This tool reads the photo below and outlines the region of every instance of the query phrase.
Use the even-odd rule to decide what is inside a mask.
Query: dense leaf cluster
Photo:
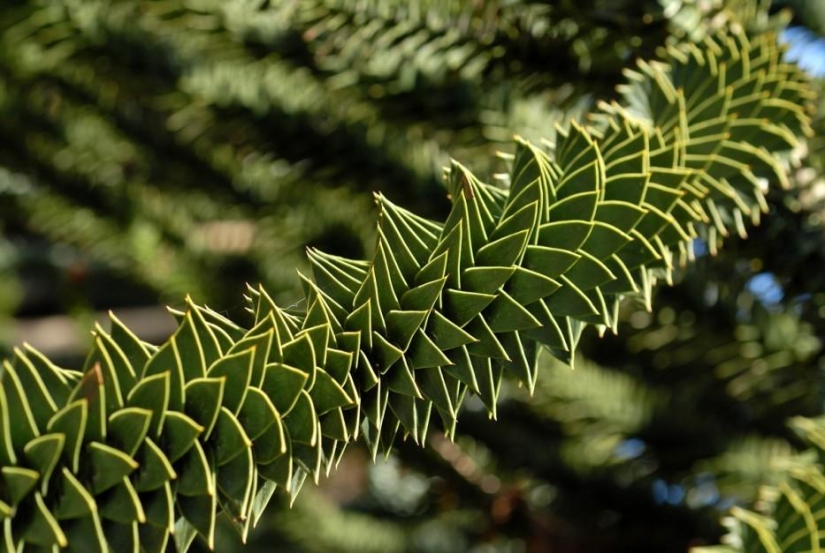
[[[569,363],[585,324],[615,330],[620,299],[633,295],[649,303],[653,285],[691,257],[693,242],[701,233],[712,248],[731,231],[745,234],[745,221],[765,210],[766,179],[787,182],[779,153],[796,145],[797,137],[807,133],[808,83],[795,67],[782,63],[773,34],[751,38],[735,33],[668,49],[666,62],[641,63],[622,89],[623,102],[602,105],[587,128],[573,123],[544,148],[518,138],[503,186],[484,183],[455,161],[446,175],[453,208],[443,224],[424,219],[379,196],[378,240],[371,261],[355,260],[310,250],[311,277],[302,277],[306,300],[282,310],[263,288],[250,289],[247,302],[255,322],[249,330],[192,301],[178,315],[178,331],[158,348],[141,341],[114,318],[110,332],[97,327],[93,347],[81,372],[59,368],[33,350],[18,350],[0,372],[0,512],[6,551],[28,546],[63,547],[85,551],[163,551],[172,535],[179,550],[186,550],[198,533],[213,544],[216,514],[224,510],[245,537],[278,486],[294,496],[306,478],[332,469],[350,441],[363,438],[375,454],[388,451],[399,434],[423,443],[434,410],[448,436],[453,436],[460,406],[468,391],[479,396],[494,417],[502,379],[506,374],[533,390],[538,377],[536,359],[541,346]]]

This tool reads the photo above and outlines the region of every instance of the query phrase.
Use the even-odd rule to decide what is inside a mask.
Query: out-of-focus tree
[[[755,34],[799,24],[821,33],[821,13],[790,1],[791,12],[753,1],[626,0],[453,2],[208,0],[53,1],[15,0],[0,9],[0,279],[0,311],[26,316],[165,303],[180,305],[185,294],[236,316],[244,282],[262,282],[279,302],[289,305],[300,296],[294,269],[306,270],[306,246],[360,259],[373,250],[372,191],[423,215],[442,217],[448,208],[440,170],[452,158],[473,161],[473,168],[491,182],[503,168],[494,155],[516,132],[532,140],[555,140],[553,126],[584,115],[597,101],[617,98],[615,87],[636,58],[654,59],[666,44],[693,42],[736,25]],[[822,159],[825,145],[816,137],[795,158],[791,191],[769,195],[770,212],[746,241],[730,236],[724,249],[711,257],[707,241],[696,241],[697,264],[677,274],[675,287],[657,292],[653,313],[636,304],[623,305],[617,336],[584,335],[575,371],[545,356],[535,394],[504,384],[497,421],[491,421],[480,403],[468,402],[455,443],[433,434],[426,449],[404,444],[386,462],[371,466],[357,449],[321,492],[305,491],[292,509],[273,509],[245,547],[247,551],[576,552],[682,551],[721,539],[720,517],[731,505],[753,507],[761,485],[779,485],[806,445],[786,426],[789,417],[820,415],[825,322]],[[238,542],[225,521],[216,548],[227,551]]]

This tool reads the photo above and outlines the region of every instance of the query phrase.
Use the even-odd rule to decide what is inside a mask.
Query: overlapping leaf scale
[[[592,134],[597,138],[605,165],[605,205],[599,204],[595,220],[621,232],[592,243],[615,244],[617,248],[601,259],[617,278],[599,288],[598,299],[606,298],[607,314],[602,324],[611,326],[610,312],[622,295],[637,294],[649,305],[651,288],[658,277],[670,280],[672,269],[691,258],[694,238],[704,238],[712,252],[716,250],[718,237],[728,235],[732,227],[744,237],[746,219],[758,222],[760,213],[766,210],[767,182],[787,183],[781,159],[774,154],[798,146],[797,137],[808,134],[807,109],[811,94],[798,68],[781,62],[781,52],[769,32],[754,39],[741,34],[706,40],[702,49],[692,43],[668,48],[668,63],[640,63],[638,71],[628,72],[629,83],[621,87],[626,104],[605,104],[593,117]]]
[[[172,533],[178,549],[185,550],[198,533],[212,546],[217,513],[226,512],[244,538],[278,485],[294,495],[308,473],[317,478],[321,468],[329,468],[337,457],[321,455],[323,442],[332,439],[322,422],[338,409],[354,404],[346,367],[333,377],[329,371],[335,367],[334,353],[324,359],[328,325],[307,326],[313,319],[306,317],[303,326],[259,297],[260,322],[247,331],[215,313],[190,302],[186,311],[177,314],[180,324],[174,336],[159,349],[141,342],[114,318],[111,333],[96,328],[93,348],[82,372],[59,369],[32,349],[18,350],[13,360],[5,362],[0,396],[2,461],[2,512],[7,551],[22,543],[82,551],[163,551]],[[348,442],[350,436],[335,436]]]
[[[310,250],[312,277],[301,276],[306,298],[290,308],[279,308],[263,288],[250,289],[247,298],[254,323],[249,330],[188,299],[175,334],[159,348],[142,342],[113,317],[111,331],[95,328],[93,347],[81,372],[58,368],[31,348],[22,348],[0,368],[0,552],[42,547],[84,551],[164,551],[171,537],[182,552],[199,534],[212,546],[217,513],[225,512],[244,538],[278,486],[294,497],[308,476],[314,479],[335,465],[349,442],[361,437],[375,453],[388,451],[398,434],[423,443],[434,409],[451,436],[467,390],[479,396],[494,417],[499,387],[506,372],[532,389],[537,377],[535,359],[540,345],[569,362],[583,325],[615,326],[618,300],[633,293],[648,300],[654,280],[670,273],[677,255],[686,259],[701,222],[723,234],[763,208],[762,178],[783,177],[782,168],[770,152],[788,149],[805,129],[806,83],[794,69],[781,63],[772,36],[752,40],[739,36],[669,50],[669,64],[642,64],[626,89],[626,105],[604,106],[590,129],[573,124],[549,151],[517,138],[506,190],[482,182],[457,162],[448,169],[447,182],[453,208],[444,225],[425,220],[379,197],[379,237],[372,261],[352,260]],[[818,525],[822,479],[809,470],[783,491],[778,510],[789,523],[770,534],[775,542],[789,548],[805,543],[802,530]],[[761,544],[766,530],[742,514]]]
[[[621,87],[626,102],[624,107],[617,104],[603,106],[600,126],[606,118],[612,120],[604,132],[608,135],[621,125],[620,120],[639,121],[650,135],[650,161],[652,174],[677,169],[687,170],[690,176],[675,188],[680,196],[672,214],[686,232],[691,232],[690,220],[711,223],[708,239],[710,248],[716,248],[716,235],[726,236],[732,228],[744,236],[746,218],[758,221],[759,213],[767,209],[765,198],[767,188],[765,179],[787,185],[787,176],[776,153],[798,146],[797,137],[810,134],[807,109],[811,95],[806,78],[797,67],[783,62],[772,32],[754,38],[739,34],[707,39],[702,48],[692,44],[668,48],[668,65],[657,63],[640,63],[639,70],[628,73],[629,83]],[[665,246],[674,247],[680,242],[673,237]],[[684,245],[681,249],[683,259],[690,250]]]

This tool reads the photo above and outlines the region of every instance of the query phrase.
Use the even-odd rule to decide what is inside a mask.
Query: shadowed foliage
[[[172,337],[140,338],[117,318],[94,328],[82,361],[45,356],[26,345],[9,352],[0,370],[0,550],[178,550],[238,547],[232,526],[251,550],[308,551],[670,551],[717,540],[719,511],[736,503],[729,542],[757,552],[807,543],[820,473],[806,449],[817,423],[794,418],[804,440],[787,431],[787,418],[820,413],[822,311],[821,230],[816,136],[807,145],[814,154],[800,165],[814,83],[783,61],[776,43],[791,15],[751,1],[494,2],[38,1],[16,1],[0,10],[0,207],[5,237],[0,245],[0,271],[0,310],[15,308],[27,315],[169,301],[178,326]],[[310,489],[295,497],[307,477],[332,487],[337,480],[366,478],[370,491],[344,510]],[[369,468],[359,459],[381,453],[389,460]],[[263,282],[239,299],[242,282]]]

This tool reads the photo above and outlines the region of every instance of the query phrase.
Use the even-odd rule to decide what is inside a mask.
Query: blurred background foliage
[[[734,24],[755,32],[782,29],[793,58],[816,78],[825,73],[825,3],[808,1],[704,0],[412,0],[5,0],[0,18],[0,349],[28,340],[63,363],[74,363],[86,346],[84,330],[101,310],[111,309],[147,339],[160,339],[172,326],[161,305],[182,306],[185,294],[240,319],[244,284],[261,282],[286,306],[300,297],[295,270],[306,270],[306,246],[353,257],[369,257],[374,237],[373,191],[427,217],[441,218],[448,209],[440,171],[452,155],[491,181],[497,178],[496,150],[509,149],[512,134],[553,140],[553,126],[583,115],[596,101],[612,99],[623,70],[640,57],[652,60],[667,42],[692,41]],[[776,467],[795,458],[804,445],[786,425],[789,417],[822,414],[825,322],[825,116],[814,120],[819,135],[792,159],[794,187],[771,195],[771,213],[744,241],[733,237],[716,257],[697,242],[698,263],[681,273],[675,287],[659,290],[651,314],[638,305],[625,305],[618,336],[584,336],[575,372],[546,358],[534,397],[515,387],[504,389],[497,422],[488,420],[481,405],[469,400],[455,444],[433,434],[424,450],[405,443],[388,459],[373,466],[356,447],[321,488],[305,490],[292,509],[273,507],[244,550],[289,552],[544,553],[679,551],[720,540],[720,515],[732,505],[752,506],[761,484],[776,482]],[[241,550],[227,523],[216,542],[218,551]]]

